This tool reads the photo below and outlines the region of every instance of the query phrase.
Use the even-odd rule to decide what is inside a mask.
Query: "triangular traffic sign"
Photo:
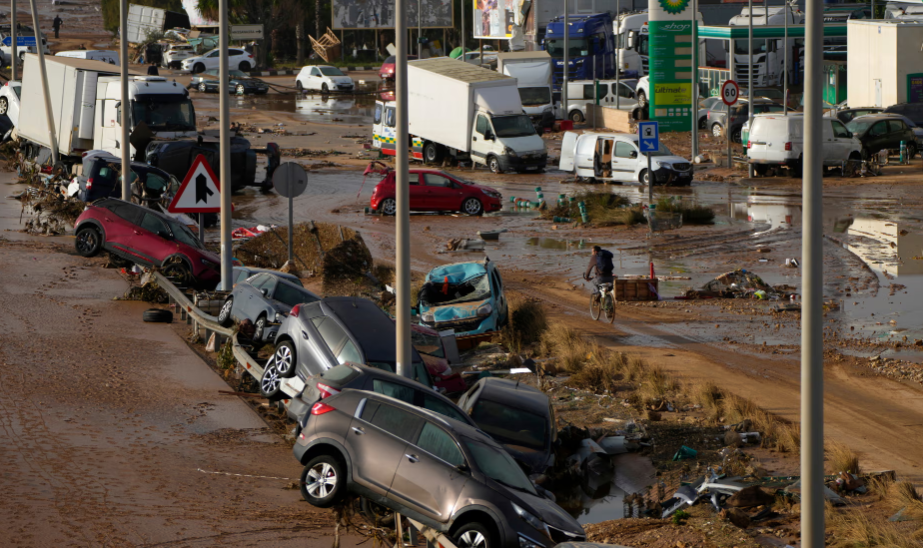
[[[195,159],[189,171],[181,184],[168,208],[169,213],[219,213],[221,204],[220,191],[220,183],[203,155],[199,154]]]

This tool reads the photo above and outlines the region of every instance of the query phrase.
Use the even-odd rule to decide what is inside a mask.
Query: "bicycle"
[[[613,282],[604,282],[606,283],[597,284],[591,296],[590,305],[590,314],[593,319],[598,321],[601,314],[608,323],[613,323],[615,318],[615,302],[613,292]]]

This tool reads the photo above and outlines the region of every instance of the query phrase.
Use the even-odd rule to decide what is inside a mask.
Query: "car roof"
[[[351,391],[358,392],[357,396],[382,401],[411,412],[422,417],[438,423],[458,433],[474,439],[477,441],[482,441],[494,446],[502,449],[496,441],[483,431],[472,424],[465,423],[451,418],[434,411],[416,406],[399,399],[376,392],[351,389],[344,389],[344,393]]]
[[[177,220],[155,210],[151,209],[116,198],[112,197],[107,197],[94,201],[91,205],[93,206],[102,207],[109,202],[116,202],[129,205],[140,209],[147,213],[155,216],[162,220],[175,224],[179,223]]]
[[[344,326],[348,327],[352,338],[361,347],[367,361],[381,361],[394,362],[396,354],[396,344],[394,323],[390,316],[370,300],[357,297],[328,297],[320,301],[322,308],[326,308],[338,318]],[[414,362],[422,361],[416,351],[412,349],[412,358]]]
[[[483,385],[478,394],[478,400],[483,399],[495,402],[501,402],[510,406],[528,411],[538,415],[548,416],[550,400],[547,395],[530,385],[508,379],[492,377],[487,377],[479,380],[477,384]]]
[[[251,272],[255,275],[261,273],[265,273],[275,275],[283,279],[298,280],[300,283],[300,279],[295,276],[291,274],[280,272],[275,270],[260,268],[245,266],[234,266],[232,271],[240,271],[245,270]]]
[[[864,121],[875,121],[896,118],[895,114],[896,115],[904,116],[902,114],[896,113],[875,113],[854,117],[850,122],[859,120]]]

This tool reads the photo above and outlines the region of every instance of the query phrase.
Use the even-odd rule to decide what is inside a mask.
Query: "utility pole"
[[[801,456],[802,502],[801,543],[804,548],[823,548],[825,544],[823,444],[824,431],[823,390],[823,234],[822,222],[823,204],[822,102],[823,62],[823,5],[821,0],[807,0],[805,27],[804,149],[803,174],[802,290],[803,294],[801,328]]]
[[[698,56],[697,19],[697,0],[692,0],[692,94],[692,144],[691,159],[694,173],[695,158],[698,154]],[[727,118],[730,120],[730,110]]]
[[[783,88],[784,116],[788,116],[788,74],[789,70],[788,63],[789,46],[788,37],[788,30],[790,7],[789,0],[784,0],[785,4],[784,33],[784,43],[783,47],[784,51],[783,60]]]
[[[748,128],[752,128],[753,122],[755,91],[753,85],[753,0],[748,0],[749,9],[748,26]],[[748,169],[748,177],[752,178],[754,174],[753,166],[747,161]],[[730,127],[731,113],[729,108],[726,124],[728,133],[730,133]],[[768,63],[763,63],[766,68],[765,74],[768,74]],[[764,8],[765,12],[768,23],[768,11]]]
[[[410,311],[411,307],[409,193],[409,165],[408,150],[411,144],[408,115],[408,71],[407,60],[408,48],[406,0],[395,0],[395,23],[396,49],[395,74],[396,126],[396,151],[395,164],[396,186],[396,214],[395,218],[396,240],[395,274],[396,310],[396,373],[403,376],[411,367],[411,324]]]
[[[43,89],[46,117],[48,126],[52,157],[53,166],[58,164],[58,149],[55,131],[55,124],[44,57],[42,38],[42,34],[39,26],[38,13],[35,0],[30,0],[30,5],[37,47],[40,73]]]
[[[220,138],[219,151],[221,205],[220,210],[221,270],[222,289],[229,292],[232,287],[232,232],[231,209],[232,181],[230,161],[230,132],[229,95],[224,89],[229,79],[228,54],[228,35],[229,31],[228,0],[219,0],[219,39],[220,57],[219,78],[220,82],[219,93],[219,108]]]
[[[562,102],[563,119],[569,119],[568,84],[569,44],[569,19],[568,15],[569,7],[569,0],[563,0],[563,8],[564,10],[563,25],[564,40],[563,45],[564,49],[563,58],[563,73],[561,94]],[[594,109],[594,120],[595,118],[595,107]]]
[[[422,33],[421,18],[422,4],[422,0],[418,0],[418,4],[417,11],[418,18],[417,51],[417,58],[422,60]]]
[[[466,38],[465,29],[465,13],[466,9],[465,4],[465,0],[459,0],[461,7],[460,11],[461,13],[461,31],[460,35],[461,37],[462,59],[464,62],[466,59],[466,54],[465,36]]]
[[[18,34],[17,7],[17,0],[11,0],[11,76],[13,81],[17,81],[17,64],[18,60],[17,47]]]
[[[128,48],[128,9],[127,0],[120,0],[120,36],[121,98],[120,102],[121,120],[121,143],[120,141],[122,164],[122,199],[129,202],[131,198],[131,153],[130,132],[132,112],[128,89],[129,75]],[[42,49],[39,41],[39,49]]]
[[[616,109],[620,109],[620,93],[621,89],[620,84],[620,75],[622,63],[621,58],[621,45],[622,41],[620,25],[620,1],[616,0],[616,35],[617,39],[616,50],[616,72],[615,76],[616,80]],[[595,123],[595,112],[594,114],[594,125]]]

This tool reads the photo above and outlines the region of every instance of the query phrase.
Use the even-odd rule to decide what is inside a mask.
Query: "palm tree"
[[[264,24],[264,42],[258,51],[257,63],[261,66],[265,66],[266,55],[272,46],[271,39],[273,31],[282,27],[292,21],[300,21],[303,27],[304,15],[304,9],[303,2],[299,0],[228,0],[229,18],[231,22],[251,24]],[[198,0],[198,7],[203,16],[215,20],[219,19],[218,0]]]

